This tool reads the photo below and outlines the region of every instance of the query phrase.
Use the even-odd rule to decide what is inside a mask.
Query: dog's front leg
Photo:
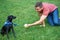
[[[6,40],[9,40],[8,32],[8,28],[6,31],[7,37],[8,39]]]
[[[15,38],[16,38],[14,29],[13,28],[12,26],[12,31]]]

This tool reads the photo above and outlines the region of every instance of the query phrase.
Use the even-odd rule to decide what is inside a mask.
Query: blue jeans
[[[48,17],[47,18],[48,21],[50,25],[54,26],[55,25],[60,25],[60,21],[59,16],[58,8],[53,11],[54,12],[49,13]]]

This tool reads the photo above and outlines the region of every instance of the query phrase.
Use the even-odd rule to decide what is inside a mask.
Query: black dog
[[[8,40],[9,38],[9,37],[8,33],[12,30],[14,37],[16,37],[15,34],[13,27],[14,24],[13,24],[12,20],[16,18],[15,16],[11,15],[9,16],[8,16],[7,20],[3,26],[1,30],[1,34],[2,36],[7,35]]]

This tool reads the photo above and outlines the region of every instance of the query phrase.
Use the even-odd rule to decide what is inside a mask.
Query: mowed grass
[[[27,23],[32,23],[40,19],[39,18],[39,17],[36,11],[35,10],[34,6],[37,1],[40,1],[53,3],[57,5],[60,12],[60,1],[58,0],[0,0],[0,29],[1,29],[3,25],[6,20],[8,15],[13,15],[17,17],[15,20],[12,21],[17,24],[19,24],[15,27],[14,28],[14,29],[16,33],[16,37],[15,39],[12,33],[9,34],[10,40],[60,40],[60,26],[50,26],[46,21],[46,27],[45,28],[41,27],[40,26],[40,25],[33,26],[29,28],[28,29],[24,28],[24,24]],[[7,38],[5,35],[3,39],[6,40],[7,40]],[[0,34],[0,40],[2,40],[2,36]]]

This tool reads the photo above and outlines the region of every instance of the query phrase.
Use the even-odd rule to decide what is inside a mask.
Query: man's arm
[[[42,15],[40,19],[41,20],[36,21],[35,23],[29,24],[28,25],[28,26],[32,26],[35,25],[40,24],[45,20],[47,16],[43,15]]]
[[[41,24],[46,18],[49,12],[49,9],[45,9],[43,12],[42,17],[41,15],[40,20],[36,21],[38,22],[33,23],[30,25],[27,26],[31,26],[36,25],[40,23]]]
[[[41,17],[43,13],[38,12],[38,16]],[[41,24],[43,24],[41,25],[45,24],[45,22],[44,20]]]

